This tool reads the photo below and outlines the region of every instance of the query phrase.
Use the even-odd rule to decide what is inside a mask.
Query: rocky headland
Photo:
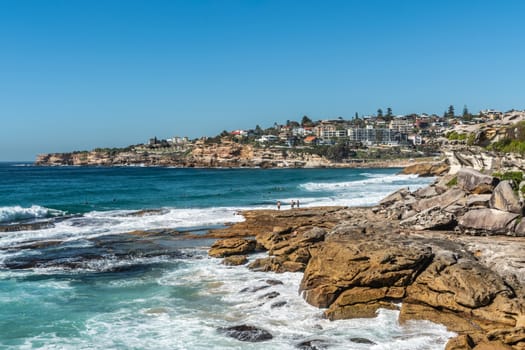
[[[307,302],[324,310],[324,316],[331,320],[374,316],[379,308],[400,309],[399,321],[422,319],[442,324],[459,335],[448,342],[447,349],[525,349],[525,262],[521,256],[525,246],[523,216],[522,184],[485,174],[470,168],[461,168],[458,172],[438,177],[434,184],[416,191],[402,189],[390,195],[375,206],[363,208],[333,207],[251,211],[244,212],[245,221],[209,234],[218,238],[209,251],[210,256],[224,259],[228,265],[247,264],[246,256],[256,251],[267,251],[269,256],[249,262],[249,269],[277,272],[294,271],[303,273],[300,291]],[[419,169],[424,174],[445,173],[441,164]]]
[[[169,148],[153,148],[137,147],[129,149],[116,151],[108,149],[99,149],[91,151],[41,154],[36,157],[35,165],[44,166],[147,166],[197,168],[314,168],[365,167],[371,168],[378,167],[405,167],[421,160],[428,162],[428,158],[420,159],[403,158],[395,159],[348,159],[343,162],[337,162],[316,154],[305,152],[299,148],[291,149],[272,147],[255,147],[249,144],[244,144],[228,141],[223,141],[219,143],[209,144],[198,142],[186,146],[182,149],[174,147]]]

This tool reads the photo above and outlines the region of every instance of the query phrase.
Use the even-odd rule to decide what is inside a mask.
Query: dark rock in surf
[[[276,308],[281,307],[287,304],[287,302],[285,301],[279,301],[271,304],[271,308]]]
[[[267,331],[263,329],[252,326],[246,325],[237,325],[239,326],[225,327],[221,327],[217,329],[219,333],[221,333],[229,337],[234,338],[240,341],[251,342],[260,342],[269,340],[273,338],[272,334]]]
[[[277,297],[281,294],[278,292],[274,291],[265,294],[259,297],[259,299],[272,299]]]
[[[323,340],[319,339],[312,339],[314,340],[309,340],[301,342],[296,345],[296,348],[303,350],[319,350],[326,349],[327,347],[327,342]]]
[[[356,337],[352,338],[350,338],[350,341],[354,343],[363,344],[376,345],[376,343],[366,338]]]
[[[270,279],[266,280],[266,283],[270,285],[282,285],[283,283],[282,281],[274,279]]]
[[[270,287],[269,285],[261,285],[263,286],[250,287],[242,288],[244,289],[240,290],[240,293],[244,293],[249,292],[253,293]]]

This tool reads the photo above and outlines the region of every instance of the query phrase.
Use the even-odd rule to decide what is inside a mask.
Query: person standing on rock
[[[277,206],[277,210],[280,210],[281,204],[280,200],[279,202],[278,200],[276,204]]]
[[[300,205],[300,204],[299,200],[296,200],[296,205],[298,209]]]

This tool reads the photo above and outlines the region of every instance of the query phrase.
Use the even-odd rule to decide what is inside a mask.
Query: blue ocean
[[[372,205],[388,194],[402,187],[418,188],[427,185],[433,179],[397,174],[400,169],[196,169],[129,167],[38,167],[22,163],[0,163],[0,349],[296,349],[306,342],[323,344],[316,348],[339,349],[443,349],[451,334],[444,327],[425,321],[397,324],[398,311],[380,310],[375,318],[331,321],[322,318],[322,311],[307,304],[298,293],[302,273],[279,274],[251,271],[245,267],[228,267],[207,256],[207,249],[212,242],[206,239],[184,239],[179,233],[190,232],[197,235],[229,223],[244,220],[238,213],[242,209],[275,208],[277,200],[283,202],[281,210],[288,209],[291,200],[299,200],[301,206],[343,205],[348,206]],[[217,329],[241,324],[257,326],[270,332],[274,339],[258,343],[246,343],[226,336]],[[265,296],[273,290],[277,296],[269,301]],[[269,279],[278,280],[283,284],[267,284]]]

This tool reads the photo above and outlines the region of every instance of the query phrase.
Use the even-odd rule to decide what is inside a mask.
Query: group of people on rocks
[[[299,200],[292,200],[290,203],[291,209],[294,209],[295,207],[299,208],[300,204]],[[277,210],[280,210],[281,206],[281,201],[277,201],[276,206],[277,206]]]

